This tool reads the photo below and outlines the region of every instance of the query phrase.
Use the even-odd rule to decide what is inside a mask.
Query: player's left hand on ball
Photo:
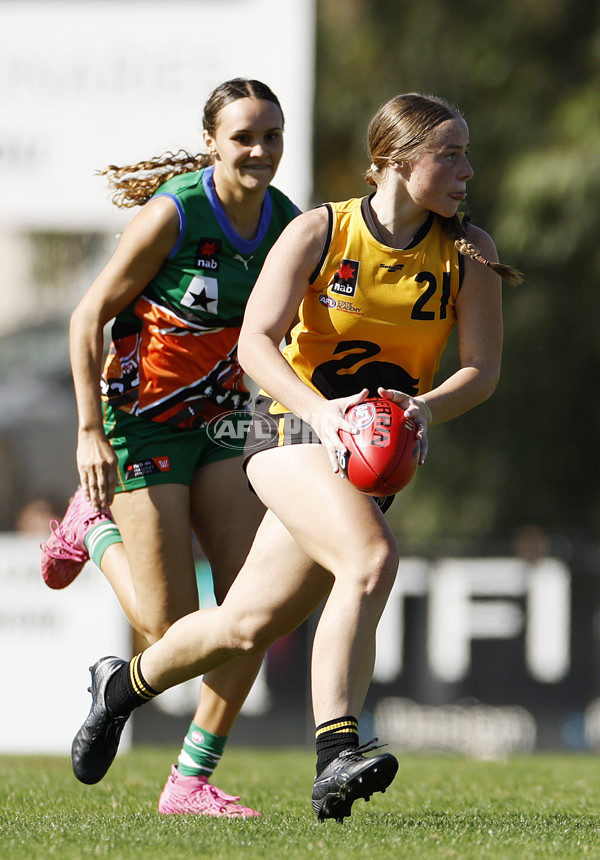
[[[419,465],[424,465],[428,451],[428,440],[427,436],[428,422],[430,413],[423,401],[398,390],[380,388],[378,390],[379,395],[384,398],[395,402],[403,409],[407,418],[412,418],[417,426],[418,430],[417,434],[420,441]]]

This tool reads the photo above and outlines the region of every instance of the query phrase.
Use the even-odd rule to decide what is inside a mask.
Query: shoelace
[[[214,806],[221,812],[226,811],[229,805],[238,803],[240,799],[240,796],[232,796],[227,794],[216,786],[208,782],[206,782],[193,792],[200,795],[204,792],[208,793],[210,800],[210,804]]]
[[[378,743],[378,738],[374,738],[370,740],[361,744],[355,748],[347,751],[348,755],[362,755],[365,753],[387,746],[385,743],[381,744]]]
[[[87,554],[73,547],[64,537],[61,530],[60,523],[53,519],[50,523],[50,528],[59,545],[56,550],[59,552],[59,557],[64,557],[83,562],[87,560]],[[47,552],[47,545],[45,545],[45,548]]]

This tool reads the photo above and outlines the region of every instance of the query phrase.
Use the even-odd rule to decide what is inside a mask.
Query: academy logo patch
[[[169,456],[163,456],[125,465],[125,480],[130,480],[135,478],[144,477],[148,475],[166,472],[170,471],[171,467]]]
[[[192,280],[181,301],[181,305],[195,310],[198,309],[209,313],[218,314],[218,279],[202,275],[196,275]]]
[[[340,264],[335,274],[330,288],[332,292],[345,296],[354,296],[358,279],[359,265],[358,261],[343,259]]]
[[[195,256],[196,267],[200,269],[209,270],[213,272],[218,272],[220,264],[219,259],[219,254],[221,250],[222,244],[221,240],[217,238],[201,238],[197,244]]]

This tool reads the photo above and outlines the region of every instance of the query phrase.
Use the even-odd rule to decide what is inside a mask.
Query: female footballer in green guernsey
[[[108,577],[133,627],[149,642],[156,641],[175,620],[199,607],[192,539],[193,530],[211,566],[217,601],[222,600],[246,556],[264,510],[257,497],[250,492],[240,464],[250,399],[237,358],[237,343],[246,302],[269,249],[298,211],[287,197],[271,185],[283,153],[284,118],[277,97],[260,81],[233,79],[215,88],[204,108],[204,154],[194,156],[182,151],[131,166],[107,168],[118,206],[143,206],[126,228],[111,260],[92,284],[72,315],[70,345],[79,420],[77,462],[81,485],[61,524],[53,523],[51,537],[42,549],[42,572],[47,585],[58,589],[71,583],[90,556]],[[235,816],[259,815],[208,781],[222,754],[228,733],[255,679],[262,658],[259,653],[234,662],[204,679],[200,701],[180,754],[159,800],[159,812]],[[223,413],[229,414],[229,445],[216,444],[207,429]],[[101,374],[103,327],[113,319],[110,352]],[[93,781],[93,773],[79,774],[84,781]]]
[[[459,112],[441,99],[406,93],[384,104],[369,125],[368,142],[371,164],[366,176],[376,191],[369,197],[319,207],[292,220],[269,254],[246,309],[239,345],[240,364],[262,388],[256,415],[248,435],[245,469],[254,490],[268,508],[247,559],[219,609],[196,612],[176,622],[159,641],[129,662],[112,657],[100,659],[92,669],[92,710],[74,740],[72,757],[75,768],[93,760],[102,769],[108,768],[116,752],[120,728],[133,708],[171,686],[217,666],[236,655],[257,652],[301,622],[323,580],[330,589],[314,635],[312,667],[312,695],[316,733],[317,769],[311,802],[319,820],[350,816],[353,801],[387,789],[399,764],[388,752],[367,756],[374,744],[359,744],[358,721],[373,672],[376,628],[398,571],[398,546],[379,506],[342,478],[337,455],[345,452],[338,431],[353,431],[345,416],[348,408],[374,393],[397,402],[419,427],[421,464],[427,455],[427,427],[451,420],[491,397],[499,379],[502,339],[501,278],[518,283],[519,273],[499,263],[492,238],[457,215],[473,172],[468,159],[469,129]],[[453,329],[457,329],[460,365],[445,380],[434,381],[442,352]],[[289,345],[280,352],[282,338],[298,316]],[[264,440],[266,426],[273,426],[272,437]]]

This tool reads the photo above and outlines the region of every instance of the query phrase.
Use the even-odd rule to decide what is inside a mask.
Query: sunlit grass
[[[401,757],[399,774],[387,793],[376,795],[370,803],[356,802],[352,817],[341,825],[333,821],[317,824],[309,803],[315,756],[309,751],[243,750],[231,747],[219,767],[217,783],[230,793],[241,793],[244,802],[264,812],[260,819],[234,820],[158,816],[155,805],[171,764],[171,750],[142,748],[119,757],[105,779],[96,786],[82,786],[73,778],[68,758],[0,757],[0,857],[4,860],[34,860],[51,857],[67,860],[100,856],[116,860],[209,858],[213,860],[268,858],[333,858],[377,860],[391,858],[474,858],[600,858],[600,762],[593,756],[531,756],[495,763],[443,757]]]

